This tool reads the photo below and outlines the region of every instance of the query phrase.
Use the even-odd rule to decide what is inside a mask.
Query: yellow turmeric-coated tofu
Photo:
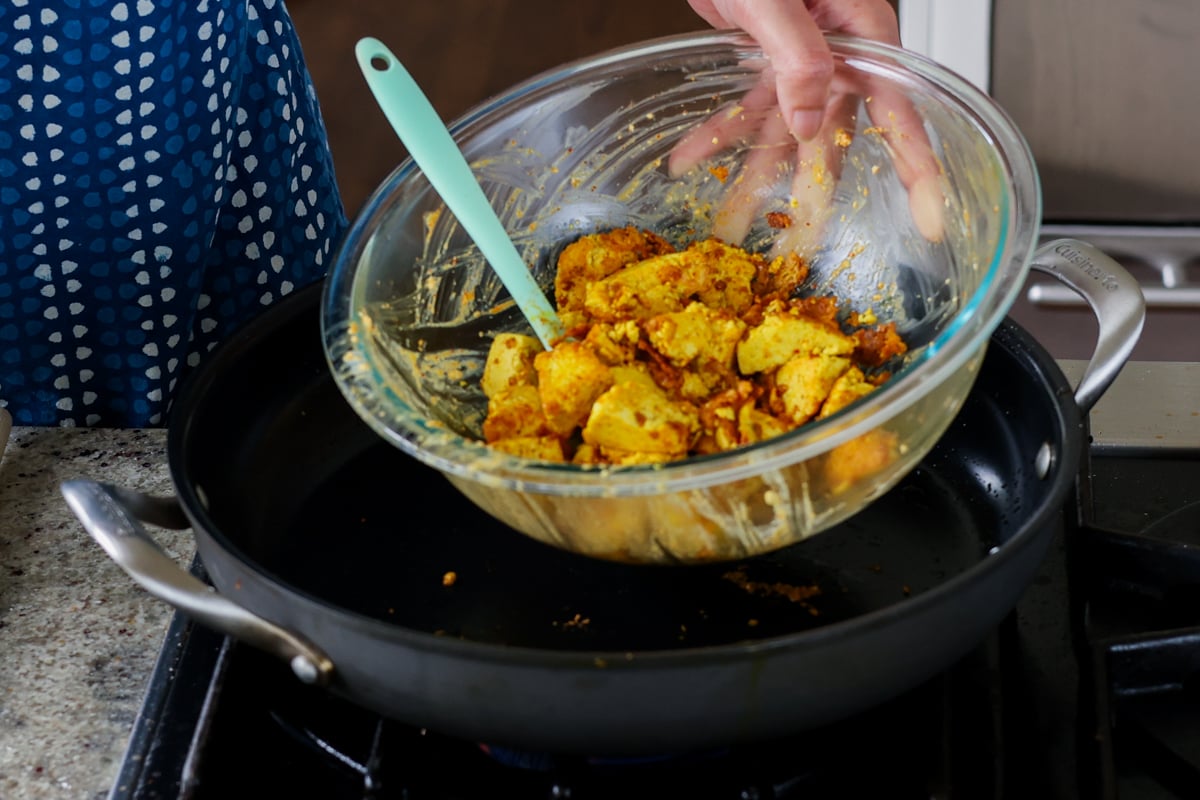
[[[748,309],[755,301],[752,285],[764,261],[762,257],[738,248],[729,246],[715,239],[706,239],[691,245],[685,253],[689,258],[704,266],[700,271],[706,273],[696,297],[700,302],[714,309],[724,309],[738,315]]]
[[[797,253],[790,253],[776,257],[760,269],[756,284],[756,292],[761,295],[781,295],[786,297],[796,290],[807,278],[809,273],[809,265]]]
[[[547,437],[518,437],[498,440],[488,444],[493,448],[517,457],[556,462],[566,462],[562,440],[553,436]]]
[[[893,432],[881,429],[875,429],[831,450],[825,460],[824,471],[827,484],[833,493],[840,494],[864,479],[878,472],[893,463],[899,454],[898,437]]]
[[[793,312],[783,310],[764,314],[762,322],[749,329],[737,348],[738,369],[747,375],[769,371],[778,368],[796,356],[849,356],[855,349],[855,340],[827,324]]]
[[[674,251],[674,247],[661,237],[651,232],[629,227],[586,235],[568,245],[559,255],[555,283],[556,302],[560,312],[583,309],[586,286],[590,283],[600,280],[635,262]]]
[[[852,366],[835,382],[829,393],[818,414],[818,419],[827,417],[874,391],[876,386],[868,381],[862,371],[856,366]]]
[[[792,428],[784,422],[767,413],[757,409],[752,404],[746,404],[739,409],[738,416],[738,435],[739,445],[751,444],[773,438],[786,432]]]
[[[572,463],[579,464],[591,465],[603,463],[599,449],[586,443],[581,443],[575,449],[572,459]]]
[[[827,417],[871,392],[891,375],[883,369],[906,349],[892,322],[867,331],[861,326],[878,322],[868,313],[849,313],[835,296],[800,296],[810,268],[801,256],[790,254],[770,260],[710,237],[679,251],[659,235],[631,227],[584,236],[568,245],[558,257],[555,298],[568,334],[546,352],[535,337],[503,333],[493,341],[484,369],[482,388],[489,401],[483,437],[498,450],[531,458],[596,465],[656,464],[745,446],[780,436],[815,418]],[[899,453],[895,434],[874,431],[833,449],[814,469],[837,491],[852,491],[852,485],[894,462]],[[661,546],[661,531],[651,539],[632,545],[614,531],[614,545],[629,551]],[[724,529],[716,525],[710,545],[719,551]]]
[[[624,466],[667,463],[677,458],[676,454],[625,451],[617,448],[597,447],[595,457],[600,463]]]
[[[520,437],[536,437],[552,435],[542,409],[539,392],[535,385],[518,385],[501,391],[489,398],[487,414],[483,424],[484,437],[489,443],[504,439]]]
[[[615,384],[596,399],[582,432],[584,442],[602,449],[608,448],[629,452],[661,454],[677,457],[686,455],[698,424],[697,410],[689,403],[670,400],[662,390],[636,380]]]
[[[614,365],[631,363],[636,359],[641,333],[635,321],[627,321],[616,323],[598,323],[590,327],[583,341],[607,364]]]
[[[595,400],[612,385],[613,379],[609,367],[583,342],[568,341],[558,345],[551,350],[538,353],[534,360],[542,409],[551,431],[560,436],[568,435],[586,420]]]
[[[646,320],[644,327],[651,345],[675,367],[685,367],[699,359],[710,360],[727,368],[732,368],[737,346],[746,327],[745,323],[729,312],[711,308],[695,301],[681,311],[666,313]]]
[[[656,389],[660,388],[646,368],[640,365],[618,365],[610,368],[614,384],[630,382],[639,383],[650,388]]]
[[[533,364],[534,356],[543,350],[541,343],[537,338],[521,334],[509,333],[499,333],[493,340],[485,362],[481,385],[484,394],[489,398],[507,389],[522,385],[534,385],[537,379]]]
[[[850,359],[844,356],[814,356],[802,355],[794,357],[781,366],[776,374],[773,409],[794,424],[799,425],[811,419],[819,412],[836,383],[850,369]]]
[[[713,395],[700,408],[701,435],[698,440],[703,442],[703,452],[714,452],[732,449],[743,444],[740,428],[741,410],[747,406],[753,408],[757,394],[754,386],[749,381],[740,381],[733,387]]]
[[[598,321],[615,321],[623,319],[644,319],[661,314],[682,310],[695,298],[713,308],[728,309],[736,315],[749,308],[754,299],[751,286],[761,260],[742,250],[729,247],[715,240],[703,240],[684,251],[654,257],[637,263],[587,286],[584,307],[589,317]]]
[[[702,365],[693,365],[693,368],[681,373],[680,378],[674,390],[674,394],[680,398],[696,403],[702,403],[716,393],[723,391],[736,382],[737,376],[730,370],[719,369],[714,363],[706,363]]]

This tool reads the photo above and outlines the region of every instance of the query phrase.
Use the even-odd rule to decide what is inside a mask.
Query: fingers
[[[833,59],[822,31],[839,31],[896,45],[900,44],[897,16],[887,0],[726,0],[688,0],[694,11],[713,27],[738,27],[756,40],[770,61],[776,77],[780,110],[792,134],[800,141],[810,141],[821,131],[834,71]]]
[[[944,234],[945,199],[941,182],[941,165],[926,134],[922,118],[909,99],[895,89],[876,84],[868,106],[868,113],[873,124],[886,140],[899,180],[907,188],[911,215],[919,232],[929,241],[940,241]]]
[[[777,94],[783,117],[792,133],[802,141],[812,139],[820,130],[833,72],[832,56],[821,30],[803,2],[792,0],[697,0],[692,7],[703,6],[702,16],[711,23],[713,18],[743,30],[759,44],[768,58],[776,77]]]
[[[775,235],[772,251],[777,255],[789,252],[808,254],[816,249],[834,205],[832,199],[841,174],[847,149],[851,141],[857,97],[838,95],[829,103],[820,132],[809,142],[796,142],[779,114],[760,116],[761,125],[735,178],[714,217],[713,234],[727,242],[742,243],[754,225],[767,211],[779,211],[778,201],[786,196],[789,202],[785,212],[788,222]],[[790,183],[790,192],[785,195],[780,186]]]
[[[765,119],[779,116],[776,100],[773,76],[767,71],[760,76],[760,82],[737,102],[719,110],[687,134],[673,147],[668,160],[669,175],[677,177],[724,149],[750,140],[762,126]]]
[[[835,142],[838,129],[853,130],[853,106],[858,93],[866,100],[874,131],[884,136],[898,176],[907,190],[911,214],[918,231],[930,241],[939,241],[944,234],[945,198],[941,186],[941,168],[915,107],[897,89],[875,84],[838,88],[834,62],[822,31],[838,31],[899,46],[897,14],[887,0],[688,0],[693,9],[713,27],[739,27],[757,41],[772,66],[763,76],[774,74],[774,87],[758,86],[739,105],[709,119],[675,149],[669,164],[672,175],[679,175],[739,139],[748,140],[759,126],[758,149],[748,158],[739,177],[738,198],[731,198],[720,224],[736,242],[752,220],[748,198],[765,193],[768,177],[778,177],[779,151],[773,139],[781,123],[801,143],[794,150],[793,209],[800,224],[819,230],[823,212],[828,209],[845,150]],[[788,232],[789,239],[804,235],[803,231]]]
[[[792,133],[800,141],[811,141],[821,129],[834,68],[832,56],[823,34],[802,3],[773,0],[776,8],[752,17],[744,29],[758,42],[769,59],[776,76],[778,100],[783,117]]]
[[[780,231],[777,240],[785,249],[806,252],[816,246],[831,208],[833,193],[841,174],[846,152],[852,140],[859,95],[840,92],[831,98],[818,133],[811,141],[799,142],[791,135],[775,103],[773,76],[768,69],[759,85],[743,96],[741,102],[721,110],[689,133],[673,148],[668,161],[669,174],[677,178],[728,147],[745,151],[737,172],[728,178],[728,186],[713,217],[713,234],[730,243],[741,244],[757,219],[784,195],[779,184],[790,182],[789,206],[785,211],[790,223],[788,229]]]
[[[820,131],[811,141],[797,142],[791,192],[792,225],[780,234],[773,248],[775,255],[793,251],[803,255],[811,255],[819,248],[825,228],[834,208],[833,195],[840,179],[847,151],[851,143],[855,124],[854,117],[859,98],[855,95],[835,95],[829,102]]]
[[[900,42],[898,19],[891,3],[886,0],[808,0],[806,4],[817,26],[823,30],[845,33],[864,38],[899,46]]]
[[[717,7],[715,0],[688,0],[689,4],[698,15],[714,28],[720,29],[735,26]]]
[[[745,239],[756,217],[762,213],[767,202],[779,193],[774,188],[792,170],[795,144],[779,114],[770,114],[763,118],[753,145],[749,148],[739,171],[714,215],[713,234],[724,241],[740,245]]]

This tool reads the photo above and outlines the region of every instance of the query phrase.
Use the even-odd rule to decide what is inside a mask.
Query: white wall
[[[900,0],[898,8],[902,43],[907,48],[923,54],[955,71],[985,91],[990,89],[991,30],[992,0]]]

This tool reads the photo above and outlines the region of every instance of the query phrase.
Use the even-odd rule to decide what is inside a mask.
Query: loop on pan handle
[[[181,529],[190,524],[175,499],[157,498],[89,480],[80,479],[64,482],[61,490],[69,506],[95,541],[140,585],[153,595],[215,630],[258,647],[288,661],[295,675],[305,683],[321,685],[328,683],[333,671],[333,663],[315,645],[232,602],[183,569],[162,550],[146,532],[141,523],[146,522],[168,528]]]
[[[1083,241],[1063,238],[1047,242],[1035,251],[1030,268],[1050,275],[1083,297],[1092,309],[1099,324],[1099,333],[1093,354],[1075,392],[1076,403],[1084,413],[1088,412],[1120,372],[1140,336],[1145,320],[1145,299],[1138,282],[1123,266],[1096,247]]]

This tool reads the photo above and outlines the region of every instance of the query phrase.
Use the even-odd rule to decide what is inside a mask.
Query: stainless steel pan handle
[[[1147,286],[1141,288],[1148,308],[1191,310],[1200,310],[1200,286],[1188,285],[1168,286]],[[1075,293],[1060,285],[1039,283],[1028,287],[1027,296],[1031,303],[1045,307],[1059,306],[1068,307],[1083,305],[1084,301]]]
[[[1051,275],[1085,299],[1091,307],[1099,324],[1099,332],[1094,353],[1075,391],[1076,402],[1082,411],[1088,412],[1117,376],[1126,362],[1140,335],[1145,321],[1145,299],[1138,281],[1121,265],[1095,246],[1076,239],[1056,239],[1041,246],[1035,252],[1030,268]]]
[[[61,490],[69,506],[95,541],[101,545],[108,555],[148,592],[209,627],[287,660],[296,676],[305,683],[322,685],[328,683],[333,671],[333,663],[313,644],[232,602],[182,568],[159,547],[144,529],[142,521],[173,529],[185,529],[190,523],[175,500],[159,498],[85,479],[63,482]]]

